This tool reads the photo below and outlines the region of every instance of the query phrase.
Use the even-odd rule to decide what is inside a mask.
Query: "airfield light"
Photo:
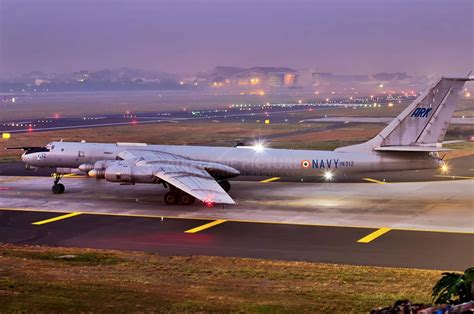
[[[7,140],[11,138],[11,134],[9,133],[2,133],[2,139]]]
[[[471,94],[470,92],[466,92],[465,96],[468,98],[472,95]]]
[[[298,100],[298,103],[301,104],[302,104],[302,100]]]
[[[332,172],[328,170],[329,171],[325,171],[323,176],[324,176],[325,181],[332,181],[334,177],[334,176]]]
[[[394,105],[391,101],[389,104],[388,102],[388,107],[393,107]]]
[[[440,168],[441,173],[444,174],[448,174],[449,170],[449,165],[447,163],[443,163]]]

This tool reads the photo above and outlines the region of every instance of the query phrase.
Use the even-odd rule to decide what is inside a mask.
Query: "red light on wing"
[[[212,195],[209,195],[204,201],[205,205],[208,207],[213,207],[215,203],[214,202]]]

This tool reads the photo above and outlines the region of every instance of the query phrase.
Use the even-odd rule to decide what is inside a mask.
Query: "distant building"
[[[83,70],[79,72],[74,72],[73,75],[74,80],[78,81],[79,82],[84,82],[88,80],[90,76],[90,75],[89,71]]]
[[[298,71],[290,68],[282,67],[255,67],[246,69],[227,67],[216,67],[212,80],[212,86],[217,87],[225,86],[240,87],[278,88],[281,87],[292,87],[296,85],[298,80]]]
[[[37,86],[42,86],[40,85],[51,83],[51,81],[46,79],[35,79],[34,84]]]

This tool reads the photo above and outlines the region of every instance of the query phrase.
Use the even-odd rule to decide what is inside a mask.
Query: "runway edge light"
[[[11,138],[11,134],[9,133],[2,133],[2,139],[7,140]]]

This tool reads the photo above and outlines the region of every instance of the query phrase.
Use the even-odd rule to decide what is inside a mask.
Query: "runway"
[[[124,186],[93,179],[72,177],[62,179],[67,189],[64,195],[54,195],[50,193],[51,177],[0,177],[0,216],[3,222],[0,228],[0,241],[4,242],[149,251],[163,254],[235,256],[366,265],[461,270],[474,264],[474,248],[473,180],[456,180],[437,182],[377,183],[336,183],[253,182],[241,181],[233,182],[231,194],[239,205],[208,208],[199,204],[189,207],[164,205],[162,198],[165,191],[161,186],[149,185]]]

